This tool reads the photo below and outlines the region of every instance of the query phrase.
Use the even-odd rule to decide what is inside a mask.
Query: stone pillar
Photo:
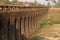
[[[33,30],[32,29],[32,19],[30,15],[29,20],[29,34],[31,35]]]
[[[38,20],[37,21],[38,25],[37,23],[38,29],[40,28],[40,23],[41,23],[44,16],[43,16],[40,14],[38,14],[37,17]]]
[[[31,16],[32,22],[32,32],[36,31],[35,30],[34,25],[34,20],[33,15]]]
[[[29,35],[29,33],[28,35],[29,31],[29,23],[28,16],[26,16],[25,19],[25,27],[24,25],[25,29],[25,34],[28,39]]]
[[[4,35],[5,33],[4,38],[5,36],[4,40],[8,40],[8,21],[4,21],[7,23],[4,23]]]
[[[3,35],[2,35],[2,28],[3,28],[2,21],[0,17],[0,40],[2,40],[2,37]],[[1,16],[0,16],[1,17]]]
[[[32,31],[31,30],[32,34],[31,32],[32,35],[35,30],[35,21],[34,23],[35,19],[35,11],[32,11],[31,15],[30,13],[31,17],[30,15],[31,19],[30,17],[31,21],[31,29]]]
[[[9,40],[16,40],[16,36],[15,38],[16,32],[16,28],[15,24],[16,26],[15,20],[15,16],[12,12],[10,15],[10,21],[9,32]]]
[[[20,16],[17,16],[16,19],[16,27],[17,31],[16,29],[16,34],[17,40],[21,40],[21,21]]]
[[[21,20],[21,35],[25,35],[25,31],[24,22],[24,17],[22,15]]]
[[[9,31],[8,27],[9,29],[8,24],[8,20],[9,20],[7,15],[7,14],[3,16],[5,16],[3,20],[4,20],[3,23],[4,35],[3,34],[4,38],[1,40],[8,40],[9,35],[8,32]]]
[[[36,26],[37,22],[37,16],[35,14],[35,32],[37,29],[37,24]]]
[[[38,14],[36,18],[37,20],[37,25],[36,23],[37,27],[37,31],[39,29],[40,23],[40,19],[39,21],[40,18]]]
[[[21,22],[21,40],[27,40],[28,36],[28,18],[24,17],[22,17]]]
[[[40,20],[38,19],[40,19],[39,15],[40,17],[39,13],[36,13],[36,31],[38,31],[40,24]]]
[[[34,15],[34,33],[36,30],[36,17]]]
[[[32,15],[31,18],[31,30],[32,34],[35,32],[36,28],[36,17]]]

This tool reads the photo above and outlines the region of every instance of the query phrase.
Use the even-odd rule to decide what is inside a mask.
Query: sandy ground
[[[40,30],[32,35],[33,36],[40,36],[46,38],[44,39],[53,40],[60,40],[60,24],[55,24],[53,25],[49,28],[43,29],[45,30]]]

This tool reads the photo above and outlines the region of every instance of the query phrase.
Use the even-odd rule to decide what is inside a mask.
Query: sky
[[[47,1],[43,0],[37,0],[37,2],[43,4],[47,5],[48,2]],[[27,2],[25,1],[30,2],[34,2],[36,0],[19,0],[17,1]],[[56,4],[51,1],[48,1],[50,2],[50,6],[51,4],[52,6]],[[55,1],[57,2],[58,0]]]

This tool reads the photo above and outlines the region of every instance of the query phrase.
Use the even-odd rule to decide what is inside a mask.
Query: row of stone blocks
[[[12,12],[10,11],[14,12],[17,11],[15,12],[19,11],[17,12],[24,11],[37,11],[35,10],[39,11],[37,10],[44,11],[46,8],[46,10],[50,7],[43,7],[31,6],[24,6],[16,5],[18,6],[14,5],[8,5],[10,4],[5,5],[7,4],[3,5],[4,4],[0,5],[0,13],[1,11],[4,12]]]

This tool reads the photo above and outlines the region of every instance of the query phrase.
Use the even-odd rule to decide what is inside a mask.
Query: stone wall
[[[0,14],[1,16],[0,16],[0,20],[2,23],[1,24],[3,25],[2,27],[4,28],[1,28],[1,30],[2,32],[1,33],[2,33],[2,35],[0,39],[2,38],[3,40],[24,40],[27,39],[29,36],[31,36],[33,33],[35,33],[39,28],[41,20],[46,16],[47,16],[48,13],[48,8],[32,8],[30,9],[30,8],[26,8],[27,9],[23,8],[23,9],[19,9],[18,11],[17,9],[8,9],[9,10],[5,9],[4,10],[2,9],[2,11],[0,11]],[[0,9],[1,10],[1,9]],[[23,10],[24,9],[24,10]],[[16,10],[17,10],[17,11]],[[3,30],[3,31],[2,30]]]

